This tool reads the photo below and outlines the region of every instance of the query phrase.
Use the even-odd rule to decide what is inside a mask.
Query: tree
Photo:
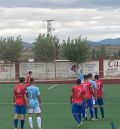
[[[59,46],[59,41],[57,37],[49,36],[48,36],[44,34],[41,34],[37,37],[36,42],[33,43],[33,50],[35,57],[36,60],[46,61],[46,59],[49,60],[53,60],[57,58]]]
[[[118,52],[118,57],[120,57],[120,49]]]
[[[6,62],[8,61],[13,62],[17,61],[19,58],[21,54],[22,48],[22,40],[20,36],[15,39],[14,37],[0,38],[0,59]]]
[[[114,54],[115,59],[116,58],[118,57],[118,53],[116,51]]]
[[[100,51],[97,51],[96,54],[96,59],[99,59],[100,57]]]
[[[96,58],[96,52],[94,48],[93,47],[91,55],[93,60]]]
[[[80,38],[70,39],[69,37],[67,41],[64,40],[63,43],[63,54],[65,58],[72,61],[72,62],[81,63],[85,62],[88,58],[89,57],[90,49],[90,45],[87,40],[88,39],[84,38],[78,37]]]
[[[107,57],[106,52],[106,50],[104,45],[100,46],[100,57],[106,58]]]

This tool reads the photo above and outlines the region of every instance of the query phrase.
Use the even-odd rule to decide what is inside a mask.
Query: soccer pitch
[[[43,129],[76,129],[76,123],[72,116],[71,111],[71,106],[69,103],[69,99],[71,92],[71,87],[74,85],[68,84],[56,84],[58,85],[52,84],[39,84],[41,94],[42,98],[42,123]],[[100,116],[97,121],[85,121],[83,127],[80,128],[87,129],[111,129],[111,125],[109,124],[113,121],[115,123],[116,129],[120,129],[120,85],[104,85],[105,95],[105,118],[103,119],[102,120]],[[0,129],[12,129],[14,128],[13,123],[14,112],[14,108],[12,104],[13,86],[14,88],[15,84],[0,84]],[[25,129],[30,129],[29,124],[28,126],[28,121],[27,119],[28,115],[26,115]],[[35,120],[34,122],[34,126],[35,128],[33,129],[37,129],[37,126],[36,121]],[[36,120],[36,117],[33,119]]]

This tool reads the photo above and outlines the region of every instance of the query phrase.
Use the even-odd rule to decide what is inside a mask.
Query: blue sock
[[[18,119],[14,119],[14,125],[16,129],[18,124]]]
[[[80,121],[81,121],[81,114],[79,112],[78,116]],[[79,123],[80,123],[80,122],[79,121]]]
[[[90,115],[92,119],[93,117],[93,109],[92,108],[88,109],[90,110]]]
[[[115,129],[115,126],[113,122],[111,122],[111,125],[112,129]]]
[[[101,111],[102,118],[104,118],[104,108],[102,107],[100,107],[100,111]]]
[[[21,129],[25,128],[24,127],[24,120],[21,120]]]
[[[82,112],[82,116],[84,120],[85,118],[85,108],[83,108]]]
[[[80,119],[78,115],[79,114],[73,114],[74,117],[78,124],[80,123]]]
[[[96,119],[98,119],[97,108],[96,106],[94,109],[94,111]]]

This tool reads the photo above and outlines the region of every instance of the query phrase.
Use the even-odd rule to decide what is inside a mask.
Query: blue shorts
[[[83,108],[83,104],[81,104],[73,103],[72,106],[72,113],[76,113],[74,114],[78,113],[82,113]]]
[[[25,105],[19,106],[21,105],[15,105],[15,113],[18,114],[26,114],[26,106]]]
[[[85,100],[83,104],[84,106],[82,107],[86,108],[88,108],[88,107],[91,108],[93,107],[93,101],[91,97],[90,100],[89,98],[86,102]],[[87,106],[87,107],[86,107],[86,106]]]
[[[87,100],[88,107],[91,108],[93,107],[93,102],[92,98],[91,98]]]
[[[99,106],[104,105],[104,103],[103,98],[97,98],[96,102],[95,100],[95,105],[101,105]]]

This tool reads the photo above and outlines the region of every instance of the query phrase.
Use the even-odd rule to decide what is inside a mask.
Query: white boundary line
[[[49,90],[59,85],[57,84],[51,86],[47,89]]]

